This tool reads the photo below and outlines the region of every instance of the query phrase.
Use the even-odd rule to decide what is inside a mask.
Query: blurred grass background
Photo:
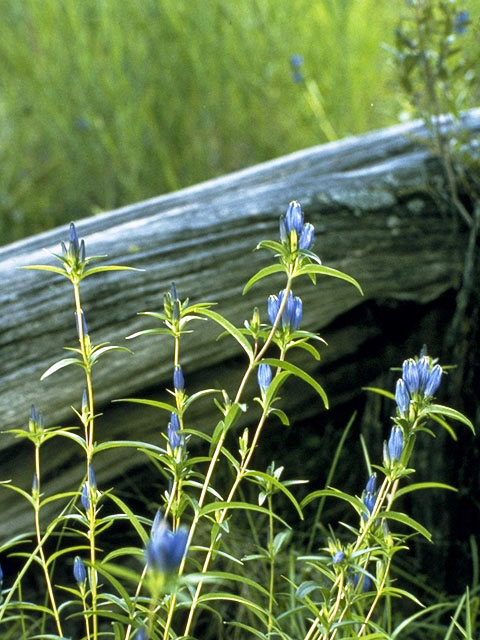
[[[0,0],[2,22],[0,44],[0,242],[4,244],[65,222],[163,193],[334,138],[385,126],[398,122],[397,88],[382,42],[390,43],[405,0],[108,0]],[[302,56],[302,82],[295,82],[290,57],[295,54]]]

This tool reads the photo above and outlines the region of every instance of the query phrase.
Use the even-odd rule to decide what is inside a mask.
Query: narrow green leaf
[[[66,358],[57,362],[47,369],[43,374],[39,380],[43,380],[52,374],[61,369],[67,366],[72,365],[77,365],[83,367],[85,366],[83,362],[77,358]]]
[[[329,408],[328,398],[325,391],[317,381],[300,368],[287,361],[274,358],[266,358],[261,361],[263,362],[290,372],[303,380],[315,389],[322,399],[324,403],[325,408]]]
[[[428,413],[439,414],[458,421],[464,424],[469,427],[473,434],[475,434],[475,430],[474,426],[470,420],[464,415],[460,412],[456,410],[446,406],[438,405],[433,404],[428,406],[427,411]]]
[[[105,353],[109,351],[122,351],[127,353],[132,354],[131,350],[125,347],[119,346],[112,345],[108,346],[105,346],[99,349],[94,351],[93,355],[91,357],[90,361],[92,365],[95,364],[99,357]]]
[[[102,266],[94,267],[83,272],[82,279],[87,277],[96,273],[112,271],[135,271],[139,272],[145,270],[132,267],[125,266],[106,265]]]
[[[246,352],[249,357],[250,361],[253,359],[253,351],[252,347],[248,341],[236,327],[220,314],[210,309],[204,308],[198,310],[198,313],[202,314],[218,323],[221,326],[239,343]]]
[[[430,542],[432,541],[432,536],[430,532],[422,525],[417,521],[403,513],[396,512],[390,511],[380,512],[380,517],[394,520],[399,522],[413,529],[422,535]]]
[[[106,493],[107,497],[115,503],[128,518],[131,524],[133,525],[141,539],[144,545],[146,545],[149,539],[149,536],[146,532],[144,528],[137,517],[134,513],[123,500],[116,496],[112,493]]]
[[[245,295],[247,292],[256,282],[273,274],[281,272],[286,272],[285,267],[279,264],[275,264],[261,269],[249,279],[245,286],[241,295]]]
[[[63,268],[46,265],[26,265],[26,266],[19,267],[26,270],[36,270],[49,271],[61,275],[70,279],[69,275]]]
[[[314,265],[310,264],[301,267],[296,274],[298,276],[304,274],[314,274],[330,276],[338,278],[346,281],[355,286],[362,296],[364,295],[361,287],[359,283],[352,277],[340,271],[326,266]]]
[[[396,399],[395,398],[394,394],[390,392],[383,389],[374,387],[367,386],[360,388],[364,391],[370,391],[386,397],[392,400]]]
[[[347,502],[353,506],[358,513],[364,512],[365,508],[363,502],[358,498],[349,494],[333,488],[328,489],[317,490],[310,493],[301,501],[300,505],[302,509],[309,503],[313,500],[317,498],[325,496],[328,497],[332,497],[341,499]]]
[[[248,471],[244,474],[246,478],[261,479],[269,483],[274,486],[277,490],[281,491],[290,501],[295,508],[301,520],[305,519],[304,518],[301,507],[297,501],[294,496],[286,487],[283,483],[273,476],[264,472],[258,471]]]
[[[267,515],[271,513],[267,508],[254,504],[238,501],[227,502],[225,501],[217,501],[204,506],[199,512],[200,517],[204,516],[217,511],[225,510],[238,509],[255,511]],[[285,527],[289,528],[289,525],[281,517],[274,513],[272,513],[273,517],[282,523]]]
[[[177,412],[176,407],[167,403],[162,402],[153,400],[133,398],[123,398],[119,399],[116,399],[111,402],[129,402],[133,403],[142,404],[158,408],[163,409],[168,412]]]
[[[401,488],[396,492],[395,497],[396,498],[411,492],[422,489],[426,489],[435,488],[448,490],[456,492],[459,490],[450,485],[438,482],[420,482],[422,483],[417,483],[407,486]]]

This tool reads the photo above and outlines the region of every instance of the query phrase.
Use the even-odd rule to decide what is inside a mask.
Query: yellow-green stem
[[[40,463],[39,446],[35,446],[35,470],[37,482],[36,491],[34,498],[34,508],[35,526],[37,542],[41,563],[44,573],[47,589],[55,620],[58,632],[61,637],[63,637],[62,628],[58,611],[48,570],[42,542],[40,524]]]

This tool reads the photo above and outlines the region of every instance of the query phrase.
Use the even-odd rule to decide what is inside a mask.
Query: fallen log
[[[112,399],[130,396],[162,398],[164,386],[171,386],[172,344],[167,338],[139,338],[127,344],[124,336],[154,325],[137,312],[162,309],[163,295],[174,280],[181,298],[218,302],[218,310],[239,327],[257,305],[266,320],[266,297],[284,286],[280,277],[260,281],[247,296],[242,296],[242,286],[255,271],[270,263],[267,252],[251,252],[261,239],[278,238],[278,220],[292,198],[300,201],[307,219],[316,227],[315,249],[325,264],[349,273],[361,283],[365,294],[363,298],[348,284],[332,278],[323,278],[315,288],[307,280],[294,289],[304,302],[304,326],[323,333],[336,349],[325,349],[323,363],[307,365],[323,384],[326,370],[334,373],[385,328],[364,318],[362,327],[342,322],[356,308],[372,309],[383,301],[400,301],[425,305],[460,286],[466,232],[451,233],[451,218],[441,211],[435,194],[446,190],[441,165],[428,148],[429,130],[419,121],[308,149],[173,193],[76,222],[79,236],[85,239],[88,255],[108,254],[102,264],[119,264],[144,270],[136,272],[111,272],[89,278],[81,283],[82,302],[93,341],[131,346],[135,355],[117,353],[106,357],[94,371],[96,409],[103,414],[97,425],[97,440],[154,437],[158,443],[168,418],[139,405],[109,404]],[[63,346],[77,346],[71,287],[66,280],[54,274],[20,269],[27,264],[56,264],[48,252],[58,253],[69,232],[62,227],[0,248],[0,360],[1,364],[0,429],[26,426],[31,403],[44,413],[48,425],[76,423],[71,406],[80,407],[83,384],[80,370],[72,366],[40,382],[40,376],[55,361],[63,357]],[[202,387],[207,376],[211,386],[232,388],[241,354],[235,340],[214,341],[220,330],[211,323],[199,323],[193,337],[186,336],[181,358],[190,392]],[[80,481],[85,469],[77,453],[65,443],[65,448],[55,447],[43,461],[46,492],[69,488]],[[28,490],[33,472],[27,448],[7,435],[0,440],[2,455],[2,479],[14,478]],[[22,530],[31,517],[13,494],[2,495],[3,513],[0,536]],[[140,457],[119,451],[98,461],[98,481],[109,484],[115,476],[140,463]],[[297,390],[288,398],[300,418],[315,415],[320,407],[307,390]],[[480,109],[465,113],[460,127],[474,134],[480,130]],[[201,406],[194,419],[204,426],[212,423],[213,409]],[[341,391],[327,388],[338,400],[351,394],[347,384]],[[444,119],[445,132],[455,125]]]

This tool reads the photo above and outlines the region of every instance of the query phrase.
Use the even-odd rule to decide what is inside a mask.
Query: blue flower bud
[[[440,384],[442,375],[442,370],[441,366],[437,364],[433,368],[429,373],[429,376],[425,388],[425,397],[430,397],[434,395]]]
[[[177,293],[176,287],[174,282],[171,283],[170,291],[170,295],[172,302],[180,300],[179,299]]]
[[[288,234],[290,234],[292,230],[294,230],[299,237],[303,228],[303,213],[301,209],[301,205],[296,201],[292,201],[289,205],[285,217],[285,226]]]
[[[374,474],[371,474],[367,482],[366,487],[365,489],[367,493],[372,493],[373,495],[376,491],[376,473],[372,473]]]
[[[82,395],[82,414],[86,414],[88,410],[88,395],[87,388],[84,388]]]
[[[140,629],[135,636],[135,640],[148,640],[148,636],[146,631],[144,630],[146,629]]]
[[[401,417],[405,417],[408,413],[410,401],[410,397],[408,392],[407,387],[403,379],[399,379],[396,384],[395,399]]]
[[[464,34],[470,22],[470,15],[468,11],[463,10],[458,13],[455,17],[454,22],[454,30],[458,35]]]
[[[173,384],[176,391],[180,391],[183,392],[184,390],[184,378],[182,369],[180,365],[176,365],[174,369],[173,380]]]
[[[88,485],[86,482],[82,487],[81,496],[81,503],[85,511],[88,512],[90,508],[89,492]]]
[[[290,58],[290,63],[294,68],[298,68],[302,65],[304,60],[302,55],[298,54],[292,54]]]
[[[403,429],[397,425],[392,428],[388,442],[387,446],[388,454],[390,461],[393,462],[397,461],[400,459],[403,449]]]
[[[78,256],[80,248],[79,240],[74,223],[72,221],[69,228],[69,238],[70,242],[69,251],[72,256]]]
[[[93,468],[91,464],[88,467],[88,481],[91,489],[96,489],[97,485],[96,476]]]
[[[278,314],[280,304],[278,296],[273,295],[269,295],[267,302],[267,313],[269,320],[270,324],[273,325]]]
[[[262,363],[258,366],[257,377],[258,383],[261,393],[265,394],[272,380],[272,373],[271,368],[268,364]]]
[[[430,360],[428,356],[424,355],[418,360],[417,365],[417,369],[419,381],[419,391],[424,392],[429,377],[430,365]]]
[[[82,325],[83,337],[89,336],[88,335],[88,329],[85,317],[83,310],[80,311]],[[79,326],[78,315],[76,311],[75,313],[75,317],[76,323],[77,333],[80,339],[80,331]]]
[[[165,520],[162,520],[152,531],[151,538],[147,546],[146,553],[147,563],[149,567],[154,569],[163,573],[170,573],[177,570],[185,554],[188,538],[188,530],[181,528],[174,532],[169,529]]]
[[[293,308],[292,315],[290,319],[290,326],[292,330],[297,330],[301,322],[303,313],[303,305],[302,301],[299,297],[295,296],[293,300]]]
[[[311,223],[307,223],[303,225],[298,244],[298,248],[302,250],[309,250],[313,244],[314,236],[314,227]]]
[[[4,575],[3,572],[1,565],[0,566],[0,585],[2,584]]]
[[[361,591],[364,593],[370,590],[371,582],[371,581],[370,577],[364,574],[356,573],[353,578],[354,587],[356,588],[359,583],[362,576],[363,576]]]
[[[169,443],[172,450],[182,445],[182,439],[178,432],[179,432],[180,428],[180,424],[178,416],[176,413],[172,412],[170,421],[168,425],[167,432]]]
[[[80,556],[76,556],[74,560],[73,572],[75,580],[76,580],[77,584],[81,585],[85,583],[87,578],[85,566]]]
[[[366,491],[363,500],[363,502],[368,511],[368,513],[372,513],[375,506],[376,500],[375,494]],[[368,519],[366,514],[364,512],[364,519]]]
[[[294,319],[295,309],[295,304],[293,295],[291,291],[288,294],[287,298],[281,318],[281,324],[283,328],[290,328],[293,317]],[[285,292],[281,291],[279,294],[280,305],[283,301]]]
[[[403,362],[403,379],[405,383],[410,394],[418,393],[419,387],[419,375],[417,367],[417,363],[411,358]]]
[[[342,562],[344,560],[345,556],[345,555],[344,551],[340,550],[333,555],[333,556],[332,560],[334,564],[338,564]]]
[[[285,224],[284,218],[285,217],[281,216],[279,224],[280,234],[280,239],[283,244],[287,243],[288,241],[288,236]]]

